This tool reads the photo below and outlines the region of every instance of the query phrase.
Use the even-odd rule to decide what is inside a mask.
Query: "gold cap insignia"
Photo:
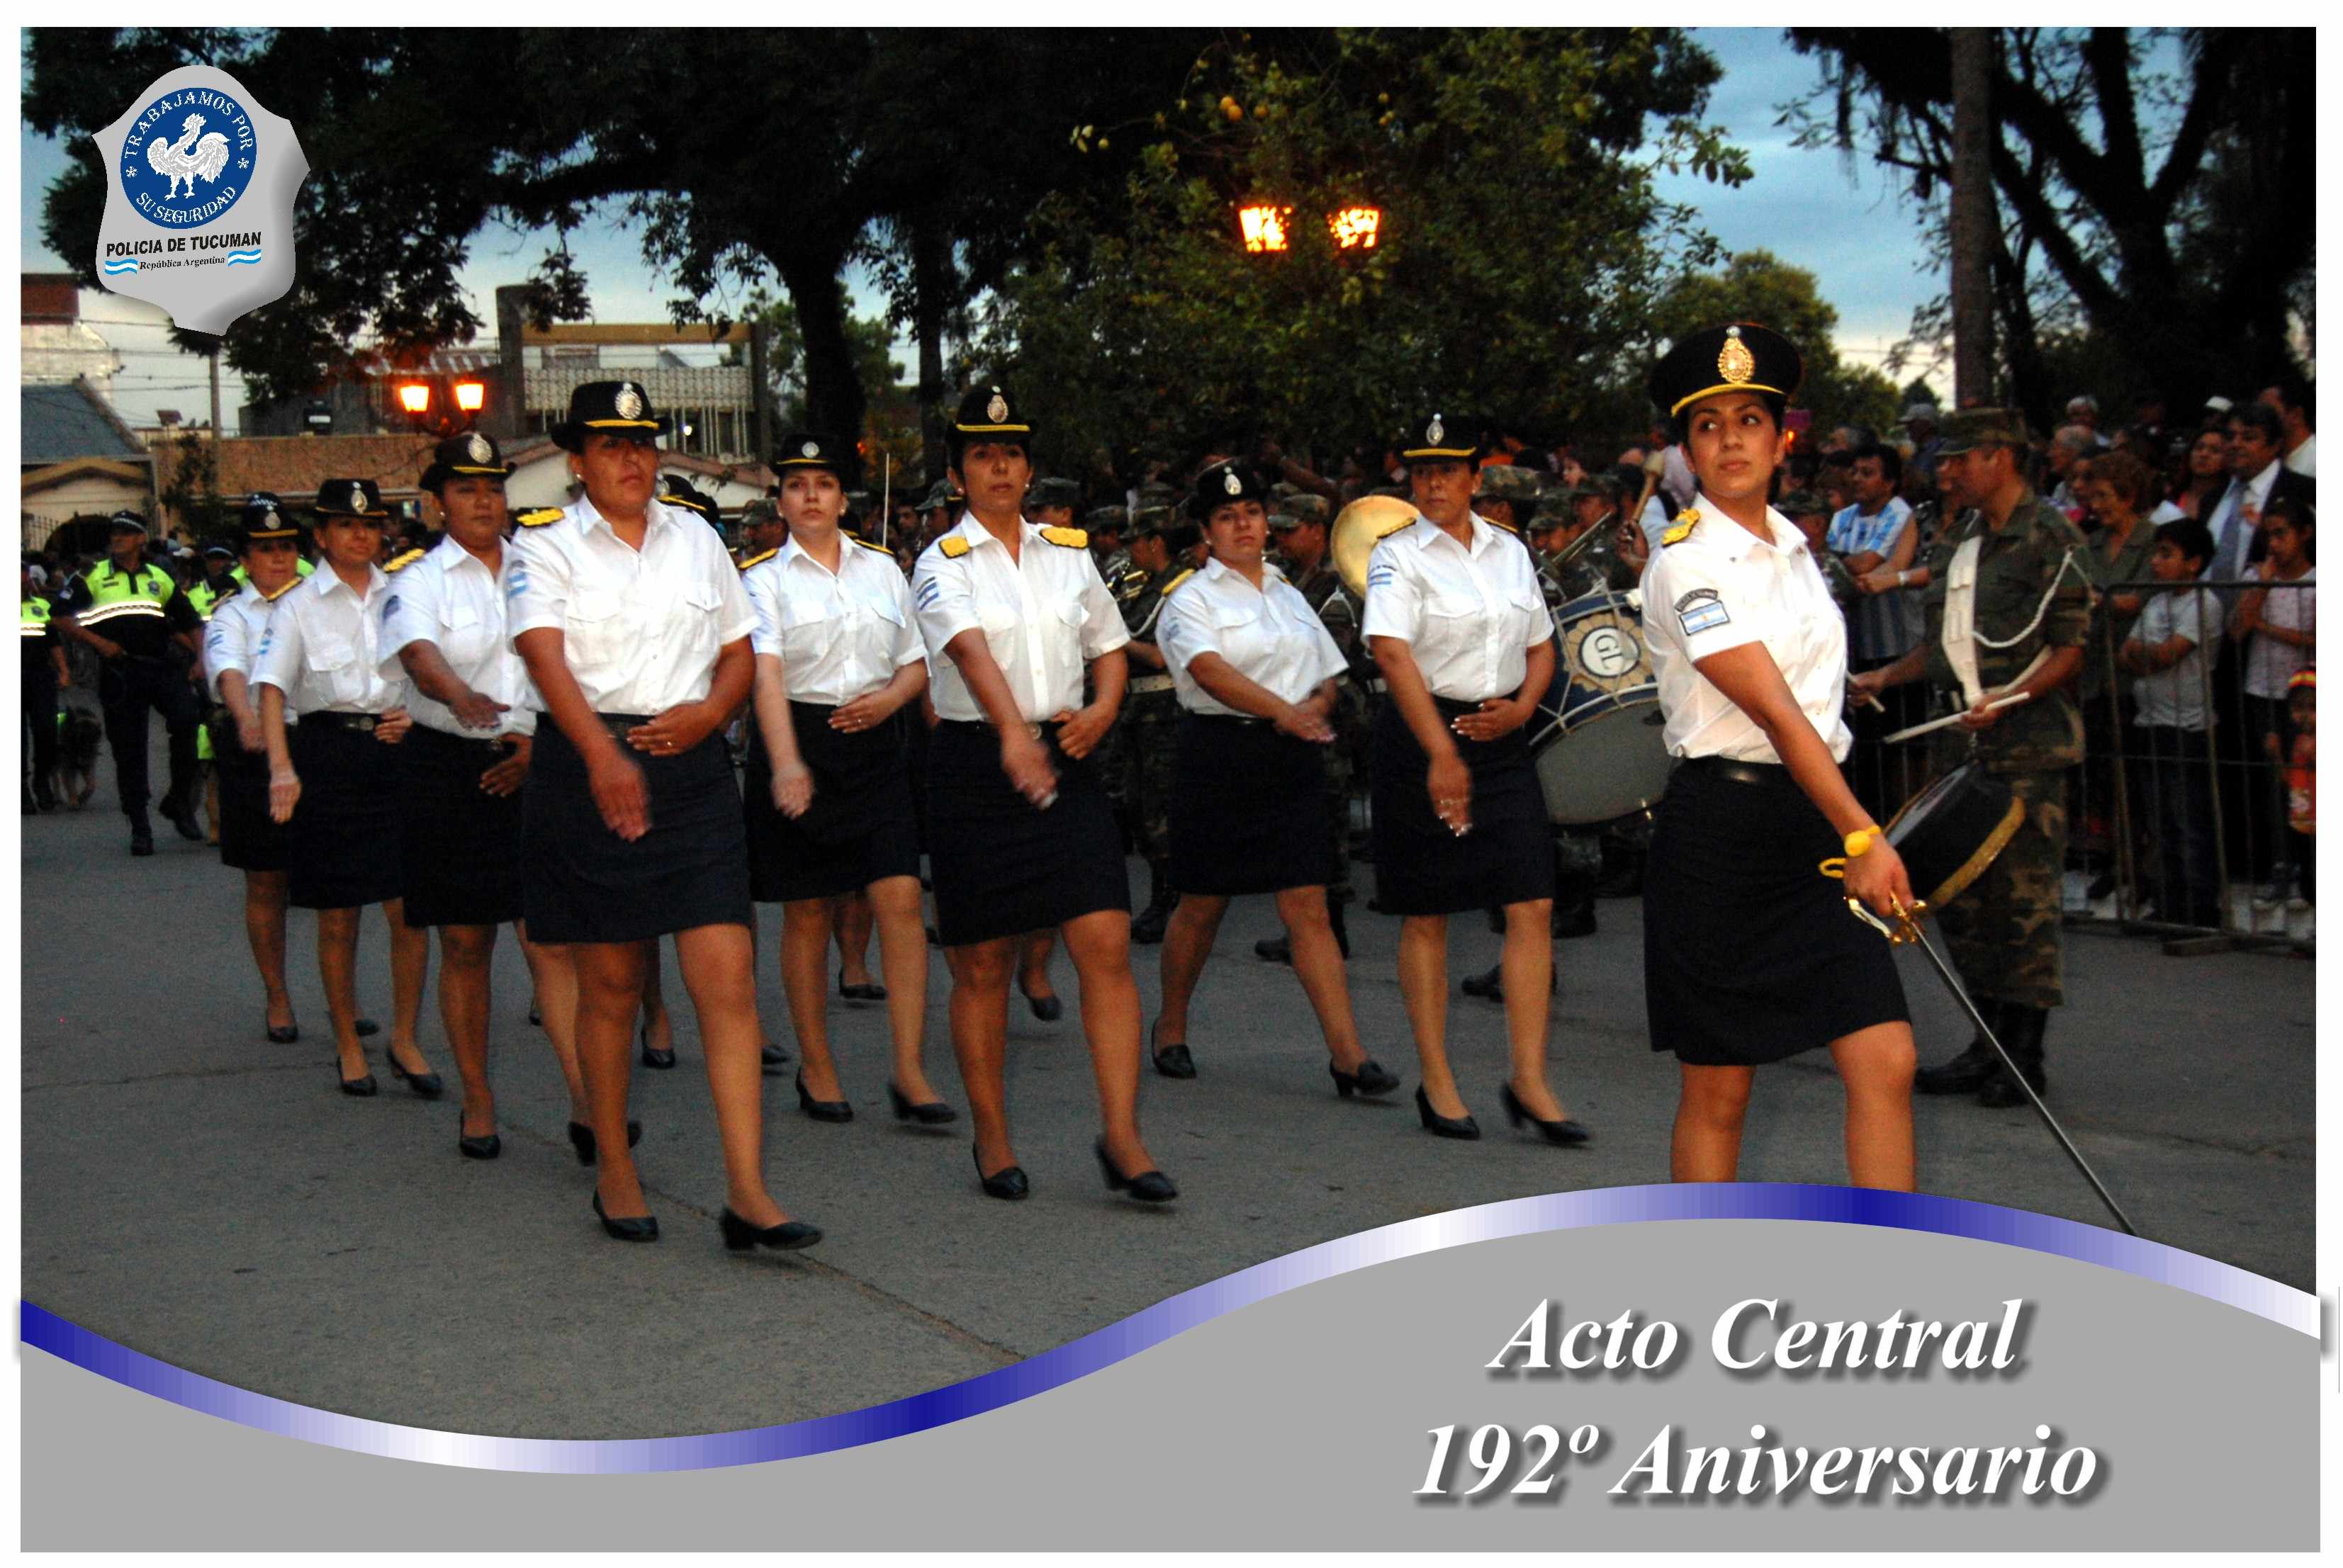
[[[615,412],[622,418],[631,420],[640,417],[644,409],[642,398],[631,383],[621,383],[614,400]]]
[[[1224,471],[1223,487],[1229,496],[1240,496],[1243,488],[1242,481],[1235,470],[1232,468]]]
[[[367,511],[367,500],[362,486],[354,483],[350,487],[348,505],[354,513],[364,514]]]
[[[1737,385],[1745,384],[1753,380],[1755,373],[1755,357],[1741,338],[1738,326],[1728,327],[1726,340],[1719,354],[1717,367],[1719,373],[1726,381]]]
[[[809,458],[820,456],[820,448],[818,443],[809,440],[801,444],[801,456]]]
[[[1008,406],[999,388],[995,387],[986,409],[988,419],[994,424],[1002,424],[1007,421],[1009,411]]]
[[[1444,427],[1441,417],[1435,415],[1427,427],[1425,436],[1427,445],[1437,446],[1443,441],[1444,435]]]
[[[483,436],[476,432],[469,437],[467,443],[466,451],[474,463],[486,465],[491,461],[494,455],[492,447]]]

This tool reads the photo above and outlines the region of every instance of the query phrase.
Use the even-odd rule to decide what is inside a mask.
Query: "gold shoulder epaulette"
[[[387,573],[396,573],[421,559],[428,551],[418,546],[398,555],[384,564],[384,570]]]
[[[1041,537],[1051,544],[1069,548],[1087,548],[1089,542],[1088,531],[1080,528],[1059,527],[1048,527],[1041,529]]]
[[[1664,531],[1662,537],[1662,543],[1664,547],[1675,545],[1690,536],[1700,518],[1700,512],[1695,508],[1687,508],[1678,514],[1675,523]]]
[[[1489,525],[1503,533],[1518,538],[1522,537],[1520,529],[1509,524],[1500,522],[1491,519],[1483,518]]]
[[[515,519],[518,526],[532,528],[544,526],[558,520],[564,514],[562,508],[548,508],[533,509],[520,514]]]
[[[966,538],[956,535],[943,538],[937,546],[947,558],[956,559],[968,553],[972,547]]]
[[[854,535],[850,534],[845,536],[852,542],[865,548],[892,558],[893,553],[889,548]]]
[[[739,570],[744,573],[758,565],[777,556],[779,548],[776,547],[751,557],[741,559],[739,563]]]
[[[1192,578],[1196,576],[1195,568],[1191,568],[1182,570],[1163,586],[1160,597],[1167,598]]]

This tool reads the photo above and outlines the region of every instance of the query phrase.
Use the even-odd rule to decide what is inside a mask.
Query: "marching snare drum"
[[[1898,851],[1916,895],[1934,910],[1959,895],[1993,860],[2023,824],[2025,808],[2007,785],[1974,759],[1936,779],[1899,809],[1886,826],[1886,841]]]
[[[1531,740],[1534,764],[1551,821],[1561,826],[1592,826],[1643,809],[1664,794],[1670,766],[1663,734],[1664,717],[1641,628],[1638,594],[1598,592],[1572,600],[1555,611],[1557,658],[1554,676],[1541,701]]]

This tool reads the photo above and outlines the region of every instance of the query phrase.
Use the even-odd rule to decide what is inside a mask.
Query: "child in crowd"
[[[2302,862],[2290,865],[2291,838],[2287,829],[2286,771],[2289,764],[2292,737],[2288,714],[2290,677],[2311,663],[2315,644],[2315,508],[2291,496],[2272,499],[2259,525],[2268,555],[2253,572],[2266,586],[2247,589],[2237,599],[2230,633],[2245,646],[2240,699],[2247,727],[2248,755],[2259,763],[2245,771],[2256,787],[2247,803],[2256,807],[2253,839],[2257,874],[2268,872],[2267,883],[2255,900],[2256,909],[2271,910],[2288,900],[2289,886]]]
[[[2293,734],[2286,768],[2288,804],[2288,836],[2298,879],[2298,892],[2289,902],[2290,909],[2307,910],[2315,900],[2315,668],[2307,667],[2296,672],[2289,679],[2288,714]]]
[[[2144,743],[2142,800],[2155,829],[2157,850],[2157,918],[2168,923],[2210,928],[2221,925],[2221,900],[2212,841],[2210,710],[2204,645],[2221,632],[2221,613],[2212,595],[2194,583],[2215,549],[2208,528],[2193,518],[2158,525],[2148,563],[2151,577],[2167,587],[2152,593],[2117,658],[2118,668],[2135,676],[2136,724]]]

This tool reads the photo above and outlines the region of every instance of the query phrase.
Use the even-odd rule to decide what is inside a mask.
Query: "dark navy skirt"
[[[960,946],[1057,926],[1101,909],[1130,911],[1128,879],[1111,804],[1088,759],[1070,759],[1058,747],[1054,724],[1041,727],[1051,763],[1059,775],[1058,798],[1047,810],[1034,807],[1014,789],[1000,764],[1000,738],[986,723],[945,721],[931,734],[928,770],[930,851],[939,936],[944,946]]]
[[[1752,1066],[1775,1061],[1882,1022],[1908,1021],[1909,1012],[1888,941],[1846,909],[1842,882],[1820,874],[1818,864],[1844,851],[1828,822],[1780,765],[1760,767],[1762,784],[1730,777],[1711,762],[1693,759],[1675,768],[1657,809],[1644,878],[1644,975],[1651,1046],[1694,1066]]]
[[[317,910],[357,908],[402,897],[404,889],[397,747],[377,740],[371,730],[348,727],[341,715],[317,712],[291,728],[287,745],[302,789],[287,828],[288,896],[293,907]]]
[[[1460,839],[1434,813],[1426,785],[1429,760],[1393,700],[1387,699],[1378,706],[1371,739],[1371,799],[1378,906],[1383,913],[1403,915],[1443,915],[1553,898],[1554,886],[1552,830],[1532,760],[1526,724],[1491,742],[1455,738],[1455,745],[1471,776],[1470,831]],[[1433,698],[1443,722],[1476,709],[1478,704]]]
[[[1330,836],[1321,746],[1281,732],[1266,719],[1182,712],[1176,733],[1174,788],[1169,811],[1172,885],[1183,893],[1220,896],[1274,892],[1287,889],[1325,885],[1331,880]]]
[[[480,776],[509,754],[499,738],[455,736],[417,723],[403,740],[402,847],[406,875],[404,921],[410,927],[498,925],[521,915],[521,795],[494,796],[480,789]]]
[[[541,719],[522,797],[522,910],[532,940],[549,943],[638,941],[710,924],[752,924],[747,852],[738,787],[721,736],[712,734],[689,751],[669,758],[627,750],[649,787],[650,829],[639,839],[627,843],[607,827],[592,798],[584,760],[556,722]],[[640,717],[618,716],[620,722],[646,723]]]
[[[266,752],[247,752],[241,746],[235,723],[223,712],[208,722],[219,781],[220,856],[223,866],[246,871],[281,872],[287,869],[289,850],[287,828],[269,817],[267,796],[269,770]],[[297,726],[288,722],[288,746]]]
[[[919,875],[919,835],[901,730],[894,718],[870,729],[850,734],[830,727],[833,706],[790,702],[799,754],[814,778],[814,794],[806,814],[792,820],[772,804],[770,766],[760,734],[752,731],[742,788],[752,896],[759,902],[789,901],[846,894],[889,877]]]

